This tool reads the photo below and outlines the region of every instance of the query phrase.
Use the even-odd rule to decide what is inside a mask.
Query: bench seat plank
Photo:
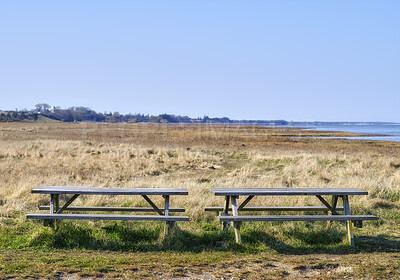
[[[322,206],[274,206],[270,207],[256,206],[247,206],[238,211],[244,211],[329,211],[328,207]],[[211,207],[205,207],[205,211],[217,211],[221,212],[225,209],[223,207],[215,206]],[[341,206],[339,206],[335,208],[338,211],[342,211],[345,209]],[[232,210],[231,206],[227,209],[232,212]]]
[[[32,193],[49,194],[72,194],[95,195],[188,195],[187,189],[181,188],[110,188],[88,187],[78,187],[56,186],[40,186],[32,190]]]
[[[85,214],[28,214],[26,217],[29,219],[33,219],[56,220],[64,219],[89,220],[127,220],[160,221],[189,221],[189,216],[167,216],[145,215],[112,215],[108,214],[104,215],[97,215],[93,214],[89,215]]]
[[[212,188],[211,191],[215,193],[216,196],[240,196],[244,195],[253,196],[277,196],[284,195],[282,196],[293,195],[366,195],[369,193],[358,189],[350,188]]]
[[[252,215],[246,215],[241,216],[219,216],[220,221],[346,221],[367,220],[378,220],[378,217],[370,215],[268,215],[264,216]]]
[[[156,212],[155,208],[149,207],[95,207],[75,206],[69,206],[63,211],[105,211],[126,212]],[[169,211],[172,212],[185,212],[185,208],[170,208]],[[39,210],[50,210],[50,206],[48,205],[41,205],[40,207],[39,205]],[[166,210],[164,208],[160,208],[161,212]]]

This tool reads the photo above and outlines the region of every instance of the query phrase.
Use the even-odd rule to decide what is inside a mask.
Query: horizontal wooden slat
[[[352,188],[214,188],[210,190],[215,193],[216,196],[240,196],[244,195],[261,196],[290,195],[367,195],[368,192]]]
[[[257,206],[251,207],[253,206],[247,206],[238,211],[244,211],[330,211],[324,206],[275,206],[269,207]],[[220,212],[224,210],[223,207],[216,206],[214,207],[204,207],[205,211],[220,211]],[[344,210],[343,206],[338,206],[340,207],[336,207],[336,210],[340,211]],[[229,211],[233,211],[231,207],[229,207]]]
[[[345,221],[368,220],[377,220],[378,217],[370,215],[278,215],[256,216],[257,215],[251,216],[241,216],[219,216],[220,221]]]
[[[156,212],[155,208],[149,207],[94,207],[74,206],[69,206],[68,208],[63,211],[106,211],[125,212]],[[185,208],[170,208],[169,211],[172,212],[185,212]],[[48,205],[41,205],[43,206],[39,206],[39,210],[50,210],[50,206]],[[161,212],[166,210],[164,208],[160,208]]]
[[[79,220],[133,220],[154,221],[189,221],[189,217],[185,216],[167,216],[145,215],[104,215],[72,214],[28,214],[26,217],[29,219],[33,219],[56,220],[64,219]]]
[[[183,188],[112,188],[90,187],[79,187],[57,186],[40,186],[32,190],[32,193],[51,194],[75,194],[98,195],[188,195],[188,191]]]

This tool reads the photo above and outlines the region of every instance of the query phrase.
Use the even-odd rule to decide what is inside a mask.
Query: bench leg
[[[352,229],[352,225],[353,226],[351,221],[346,221],[346,225],[348,240],[350,245],[353,246],[354,246],[354,237]],[[347,195],[344,195],[343,197],[343,201],[344,211],[345,215],[351,215],[350,207],[349,204],[349,200]]]
[[[169,207],[169,195],[163,195],[163,197],[165,200],[164,213],[157,207],[147,195],[142,195],[142,196],[153,208],[157,213],[163,216],[167,216],[171,215],[168,213],[170,212]],[[175,222],[171,221],[165,221],[164,224],[164,235],[168,235],[170,227],[171,229],[175,224]]]
[[[234,229],[235,235],[235,239],[236,243],[241,243],[240,226],[240,222],[233,222]],[[236,198],[237,197],[233,196],[231,197],[232,203],[232,208],[233,216],[238,216],[238,212]]]
[[[55,209],[54,209],[56,213],[57,213],[60,207],[59,198],[59,194],[56,194],[55,197]],[[54,224],[55,228],[58,228],[61,222],[60,220],[54,220]]]
[[[169,216],[169,195],[165,195],[164,197],[165,201],[165,210],[164,214],[165,216]],[[168,235],[169,231],[169,228],[171,228],[171,226],[170,222],[166,221],[164,223],[164,234],[165,236]]]
[[[57,212],[59,207],[59,195],[57,194],[51,194],[50,197],[50,214],[53,214]],[[53,229],[55,225],[55,223],[58,221],[54,220],[44,220],[44,226],[51,226]]]
[[[230,196],[225,196],[225,204],[223,212],[222,211],[221,215],[228,215],[229,210]],[[224,232],[229,225],[229,222],[222,222],[222,229]]]
[[[335,194],[332,198],[332,208],[336,211],[337,204],[338,198],[337,194],[336,196]],[[333,221],[328,221],[327,223],[327,227],[331,227],[333,223]],[[334,214],[332,213],[331,213],[332,215]],[[326,214],[328,214],[327,212]]]

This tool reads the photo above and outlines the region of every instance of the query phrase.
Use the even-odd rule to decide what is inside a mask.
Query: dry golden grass
[[[221,278],[250,279],[335,279],[349,277],[356,279],[398,279],[399,260],[400,174],[400,143],[333,139],[292,138],[291,136],[337,136],[343,134],[332,132],[304,131],[298,129],[212,126],[174,126],[142,124],[92,124],[0,123],[0,278],[75,279],[133,279]],[[339,239],[345,237],[343,224],[322,233],[325,224],[315,230],[294,223],[257,225],[243,227],[244,247],[227,247],[228,238],[219,239],[214,216],[203,211],[204,206],[223,205],[223,197],[216,197],[208,190],[213,187],[353,187],[369,191],[369,196],[350,198],[355,212],[376,214],[382,218],[376,223],[369,222],[357,235],[357,248],[347,248]],[[176,235],[174,245],[165,244],[152,234],[158,225],[146,231],[147,224],[119,227],[127,235],[120,237],[106,230],[114,228],[108,224],[101,224],[95,227],[90,223],[68,224],[58,232],[24,220],[25,213],[36,212],[38,205],[48,204],[48,195],[33,195],[30,190],[39,185],[117,187],[180,187],[189,189],[189,197],[172,197],[172,206],[186,208],[192,222],[178,224],[193,240],[189,242]],[[139,197],[81,196],[74,205],[145,206],[146,202]],[[252,205],[296,205],[319,204],[315,198],[287,197],[254,198]],[[90,242],[105,242],[92,251]],[[134,250],[145,251],[139,253],[125,248],[127,243]],[[319,245],[323,238],[332,239],[327,243]],[[117,245],[117,252],[107,250]],[[245,250],[246,254],[238,254],[236,250]],[[61,245],[70,240],[73,245]]]
[[[46,124],[2,123],[0,127],[0,211],[2,216],[12,216],[34,210],[40,204],[48,203],[48,196],[31,195],[30,190],[39,185],[118,187],[180,187],[189,189],[189,197],[173,197],[172,205],[186,208],[192,219],[204,216],[203,206],[222,205],[222,198],[213,196],[209,189],[213,187],[353,187],[369,191],[369,197],[354,198],[354,203],[363,207],[379,207],[385,204],[398,204],[400,193],[400,143],[364,141],[300,139],[289,136],[340,135],[332,132],[304,131],[298,129],[227,126],[176,126],[141,124]],[[123,197],[83,197],[75,204],[96,205],[145,205],[141,198]],[[257,204],[287,205],[298,203],[310,204],[317,203],[313,198],[259,198],[253,202]]]

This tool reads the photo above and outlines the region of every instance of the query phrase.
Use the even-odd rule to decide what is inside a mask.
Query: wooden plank
[[[326,211],[330,210],[327,207],[323,206],[278,206],[266,207],[260,206],[262,207],[256,206],[248,206],[241,209],[238,209],[238,211],[291,211]],[[207,211],[213,211],[218,212],[223,211],[224,207],[214,206],[210,207],[205,207],[204,210]],[[342,211],[345,209],[341,206],[337,207],[336,206],[336,211]],[[232,211],[232,207],[228,207],[228,211]]]
[[[367,195],[368,192],[352,188],[214,188],[210,190],[215,193],[216,196],[239,196],[243,195],[264,196],[289,195]]]
[[[154,208],[150,207],[96,207],[74,206],[70,206],[63,210],[66,211],[87,211],[91,212],[100,211],[105,211],[124,212],[157,212]],[[185,208],[170,208],[169,211],[172,212],[185,212]],[[40,207],[39,205],[39,210],[49,210],[51,206],[47,205],[41,205]],[[160,208],[161,212],[162,211],[166,210],[164,208]]]
[[[32,193],[49,194],[78,194],[101,195],[188,195],[187,189],[181,188],[111,188],[89,187],[79,187],[57,186],[40,186],[32,190]]]
[[[220,221],[332,221],[343,221],[364,220],[378,220],[378,217],[370,215],[274,215],[258,216],[254,215],[248,216],[242,215],[244,216],[219,216]]]
[[[147,221],[145,220],[158,221],[189,221],[189,217],[185,216],[171,216],[149,215],[104,215],[72,214],[28,214],[25,218],[32,219],[44,219],[57,220],[61,219],[82,220],[140,220]]]

